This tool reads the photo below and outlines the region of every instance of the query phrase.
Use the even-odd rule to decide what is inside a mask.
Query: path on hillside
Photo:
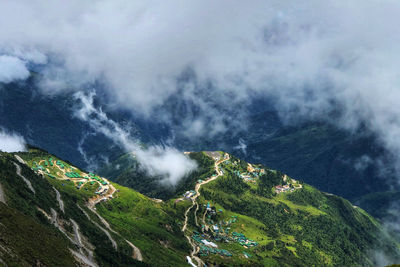
[[[105,233],[109,239],[113,246],[116,251],[117,249],[117,244],[115,240],[114,240],[109,232],[98,224],[98,223],[92,220],[88,214],[82,207],[77,204],[78,207],[84,214],[88,219],[91,222],[97,227]],[[105,222],[101,220],[104,225],[107,225],[103,223]],[[102,219],[104,220],[103,217]],[[107,224],[108,226],[108,223]]]
[[[70,252],[74,255],[76,259],[78,259],[83,263],[88,266],[93,267],[98,267],[98,266],[93,260],[89,258],[85,255],[71,249],[70,248]]]
[[[4,191],[1,184],[0,185],[0,202],[4,203],[5,204],[6,204],[6,200],[5,196]]]
[[[217,173],[217,175],[212,177],[209,179],[200,183],[196,183],[195,190],[196,194],[195,195],[191,197],[191,199],[193,203],[185,212],[184,217],[185,215],[185,220],[182,228],[182,232],[185,232],[187,228],[188,216],[189,211],[197,204],[197,208],[194,214],[195,218],[196,225],[197,224],[197,220],[196,213],[198,209],[198,207],[197,199],[200,195],[200,190],[201,186],[215,180],[221,176],[223,175],[223,173],[219,168],[219,164],[227,160],[229,160],[229,154],[225,153],[224,159],[220,159],[215,162],[215,169]],[[195,259],[198,264],[198,266],[202,266],[205,264],[204,263],[199,257],[195,256],[198,252],[198,248],[197,247],[188,234],[185,234],[185,236],[192,247],[192,251],[190,255],[190,257]]]
[[[132,247],[133,251],[133,256],[132,256],[135,260],[142,261],[143,261],[143,257],[139,248],[137,247],[132,243],[124,238],[117,232],[113,230],[109,224],[101,215],[96,212],[95,205],[97,204],[103,200],[108,200],[116,191],[115,187],[113,185],[109,184],[109,193],[107,190],[107,194],[103,196],[99,196],[94,198],[89,199],[89,200],[86,206],[93,212],[106,227],[109,230],[117,235],[121,237]],[[109,238],[112,242],[115,249],[117,246],[116,242],[114,241],[109,233],[105,232]],[[102,229],[100,226],[99,227]]]
[[[81,237],[79,231],[79,227],[77,223],[73,220],[71,218],[70,220],[73,225],[73,227],[75,239],[72,239],[58,222],[58,215],[56,211],[52,208],[50,209],[51,213],[51,215],[48,214],[43,210],[38,207],[36,208],[43,213],[46,218],[50,220],[53,225],[60,230],[71,243],[76,245],[79,250],[80,251],[76,251],[72,249],[70,249],[70,251],[77,260],[83,263],[88,266],[94,267],[98,267],[98,266],[93,257],[93,252],[91,249],[84,246],[81,240]],[[88,256],[87,256],[83,253],[82,248],[86,250],[88,254]]]
[[[125,239],[125,240],[133,249],[133,255],[132,257],[137,260],[139,261],[143,261],[143,258],[140,250],[134,245],[129,241]]]
[[[64,208],[64,204],[61,198],[61,196],[58,190],[54,187],[52,188],[54,189],[56,193],[56,197],[59,204],[60,210],[64,213],[65,213]]]
[[[30,190],[35,194],[35,191],[31,183],[28,179],[21,175],[21,168],[18,164],[14,162],[14,164],[16,167],[16,171],[17,175],[21,177],[27,185]]]
[[[88,208],[93,212],[106,227],[109,230],[119,236],[123,238],[133,249],[133,256],[132,256],[134,259],[139,261],[143,261],[143,258],[140,249],[137,247],[132,243],[121,236],[118,232],[114,231],[106,220],[99,214],[97,212],[94,208],[94,206],[90,207],[92,206],[87,205]],[[110,234],[106,232],[107,235],[112,241],[114,248],[116,248],[116,242],[112,239]],[[93,223],[97,224],[98,227],[104,231],[106,229],[101,228],[97,223],[93,222]]]
[[[79,225],[72,219],[70,219],[71,222],[73,226],[73,228],[75,239],[76,245],[77,243],[80,247],[84,247],[83,246],[79,230]]]
[[[16,155],[14,155],[17,160],[22,164],[25,164],[26,166],[26,163],[20,156]]]
[[[205,224],[205,229],[203,229],[207,231],[208,229],[208,227],[205,220],[205,217],[207,213],[207,208],[204,212],[204,215],[203,213],[202,220],[204,226]],[[204,231],[203,232],[204,234]]]
[[[108,198],[113,197],[113,195],[116,191],[115,187],[113,185],[109,184],[108,190],[106,194],[102,196],[100,195],[90,198],[87,204],[87,206],[91,209],[93,209],[95,206],[97,204],[103,200],[107,200]]]

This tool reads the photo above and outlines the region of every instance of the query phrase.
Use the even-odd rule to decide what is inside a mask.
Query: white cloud
[[[5,83],[9,83],[15,80],[23,80],[27,78],[30,74],[28,70],[25,65],[25,62],[20,59],[16,57],[5,55],[0,55],[0,82]]]
[[[117,102],[125,107],[149,113],[173,94],[179,92],[175,81],[188,68],[193,71],[195,79],[181,82],[179,96],[189,102],[195,103],[203,116],[199,118],[190,114],[182,120],[189,135],[217,134],[225,130],[226,121],[241,123],[242,118],[228,117],[232,110],[241,109],[241,115],[248,110],[249,97],[255,95],[269,95],[277,98],[276,105],[284,118],[303,116],[309,118],[324,118],[326,114],[340,107],[342,114],[336,123],[347,129],[354,129],[362,123],[377,134],[385,147],[395,155],[400,155],[400,144],[398,137],[400,133],[400,69],[399,24],[400,2],[389,0],[320,1],[314,0],[293,2],[280,0],[256,1],[151,1],[141,2],[117,0],[113,1],[40,1],[18,0],[0,2],[0,48],[5,51],[34,51],[49,57],[42,84],[44,88],[62,90],[85,85],[100,80]],[[204,131],[204,125],[216,125],[212,131]]]
[[[136,149],[135,154],[144,168],[146,170],[152,175],[160,175],[164,177],[164,181],[168,184],[176,185],[180,179],[188,174],[197,168],[197,164],[179,151],[170,147],[152,146],[147,149]]]
[[[176,185],[179,180],[197,168],[197,164],[181,152],[171,147],[151,146],[147,148],[143,148],[137,141],[133,140],[129,131],[129,127],[124,128],[110,118],[100,109],[95,107],[93,103],[93,99],[95,95],[94,91],[88,95],[84,95],[81,91],[74,94],[75,99],[79,100],[81,104],[75,113],[76,117],[89,123],[94,131],[101,133],[112,140],[128,152],[131,152],[134,157],[140,162],[142,168],[151,175],[159,175],[163,177],[163,182],[170,185]],[[80,151],[82,155],[84,155],[82,148],[80,145]]]
[[[243,151],[241,152],[246,155],[247,153],[247,146],[244,140],[243,139],[239,139],[239,143],[238,145],[233,147],[233,149],[239,150]]]
[[[1,129],[0,130],[0,150],[4,152],[14,152],[25,151],[26,149],[26,145],[25,141],[23,137],[17,134],[13,133],[8,133]]]

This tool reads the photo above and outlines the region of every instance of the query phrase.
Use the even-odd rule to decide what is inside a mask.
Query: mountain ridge
[[[24,153],[0,153],[0,181],[5,197],[5,204],[0,202],[0,212],[4,214],[15,212],[30,220],[18,219],[27,222],[39,232],[50,231],[55,238],[47,242],[59,246],[58,252],[64,251],[59,260],[55,261],[55,251],[50,249],[48,254],[38,254],[32,246],[21,244],[11,238],[7,241],[18,254],[22,266],[38,262],[52,266],[60,265],[64,261],[95,266],[128,265],[187,266],[188,258],[211,265],[246,265],[259,266],[292,265],[306,266],[323,262],[327,265],[374,265],[374,259],[369,258],[368,251],[380,248],[395,259],[400,259],[398,244],[385,234],[377,221],[360,208],[355,207],[342,198],[325,194],[310,186],[264,166],[248,163],[224,152],[193,152],[188,155],[197,160],[201,171],[190,177],[182,188],[187,190],[183,195],[177,191],[163,201],[147,197],[129,188],[123,187],[101,176],[83,171],[55,156],[40,150],[32,149]],[[0,259],[4,260],[7,251],[0,250]],[[33,191],[18,173],[30,181]],[[29,255],[23,253],[24,250],[32,250]],[[336,242],[327,241],[335,236]],[[20,166],[20,173],[14,164]],[[4,233],[12,233],[6,228]]]

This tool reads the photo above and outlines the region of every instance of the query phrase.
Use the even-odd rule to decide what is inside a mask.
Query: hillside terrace
[[[91,172],[87,173],[81,171],[76,168],[71,166],[65,162],[58,160],[50,156],[43,158],[36,158],[27,162],[27,164],[31,167],[33,171],[43,176],[47,176],[53,179],[69,181],[73,182],[77,190],[79,190],[87,184],[92,186],[97,183],[99,186],[94,193],[98,195],[102,195],[106,193],[109,189],[109,182],[104,178],[98,176]],[[87,186],[84,190],[88,190]]]

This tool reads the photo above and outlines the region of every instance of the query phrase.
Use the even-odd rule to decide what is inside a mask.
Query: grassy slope
[[[27,168],[23,168],[22,172],[24,176],[31,180],[36,191],[36,195],[34,196],[24,182],[16,175],[13,160],[9,158],[9,155],[1,154],[0,159],[0,182],[6,194],[6,199],[7,205],[0,203],[0,257],[7,265],[21,266],[25,265],[28,266],[40,263],[50,266],[73,266],[74,260],[68,249],[70,246],[67,241],[58,230],[48,223],[41,213],[37,211],[36,207],[40,207],[49,212],[50,207],[56,209],[54,192],[51,188],[45,181],[37,176]],[[6,248],[9,252],[3,250]]]
[[[78,208],[76,204],[84,207],[89,197],[93,196],[97,185],[85,185],[81,190],[77,190],[73,183],[50,178],[46,176],[47,182],[47,190],[49,190],[51,195],[55,195],[50,186],[51,185],[58,189],[62,195],[66,211],[65,218],[73,218],[79,225],[83,234],[89,239],[92,244],[96,244],[95,252],[97,260],[105,265],[110,265],[139,264],[131,259],[132,250],[124,240],[127,239],[137,246],[141,251],[145,262],[150,262],[159,266],[166,266],[173,262],[178,266],[185,265],[185,254],[189,248],[180,230],[177,226],[177,221],[166,213],[161,205],[133,190],[114,183],[113,184],[118,191],[112,200],[98,204],[96,208],[99,214],[109,222],[113,230],[117,231],[121,236],[112,233],[113,238],[117,241],[119,249],[116,253],[104,233],[91,223]],[[50,157],[47,153],[37,150],[33,150],[28,153],[23,153],[19,154],[32,166],[34,161],[38,162],[42,159]],[[92,219],[102,226],[98,218],[85,208],[86,212],[90,214]],[[52,174],[58,171],[58,168],[48,166]],[[53,207],[57,209],[56,202]],[[64,164],[69,164],[61,160]],[[77,169],[78,174],[81,171]],[[162,242],[166,243],[165,247]],[[53,155],[53,159],[57,159]],[[84,189],[88,186],[88,190]]]
[[[238,216],[238,222],[230,227],[235,230],[260,243],[256,248],[245,249],[235,244],[220,244],[220,248],[224,248],[234,253],[233,258],[223,258],[219,256],[212,256],[205,259],[212,263],[218,263],[227,262],[257,265],[292,265],[308,266],[322,264],[348,266],[361,264],[366,265],[374,265],[368,257],[368,251],[379,248],[391,255],[399,256],[397,245],[388,237],[384,235],[376,221],[361,209],[353,207],[351,203],[339,197],[324,194],[312,187],[307,185],[302,189],[291,193],[276,195],[263,192],[260,188],[260,183],[256,185],[245,183],[238,179],[234,179],[227,166],[225,176],[204,186],[200,200],[202,204],[210,203],[218,208],[222,208],[224,212],[216,217],[213,221],[220,221],[228,218],[232,215]],[[255,256],[247,260],[243,257],[243,250]]]
[[[309,266],[322,264],[348,266],[360,264],[373,265],[366,253],[370,250],[378,247],[391,255],[399,255],[395,244],[381,232],[378,223],[362,210],[354,207],[347,201],[341,198],[324,194],[310,186],[304,185],[303,189],[291,193],[277,195],[273,193],[272,186],[283,182],[281,172],[267,171],[268,175],[258,180],[256,184],[244,182],[232,173],[237,169],[244,171],[246,162],[237,166],[223,165],[226,175],[202,187],[198,215],[203,214],[207,203],[224,210],[209,218],[216,222],[228,221],[231,216],[238,216],[238,221],[230,225],[230,232],[236,231],[259,243],[256,247],[247,249],[235,242],[224,243],[219,241],[219,248],[229,250],[234,257],[226,257],[211,255],[203,257],[206,262],[227,265],[278,266]],[[5,190],[9,207],[0,204],[0,216],[10,216],[20,223],[6,229],[22,229],[21,233],[29,227],[37,230],[26,233],[27,243],[18,242],[19,235],[12,237],[9,232],[3,230],[1,235],[9,238],[19,256],[31,250],[30,255],[39,255],[42,262],[56,258],[67,263],[74,262],[67,250],[72,245],[36,210],[37,206],[49,213],[51,208],[56,209],[62,219],[74,219],[79,225],[82,233],[91,243],[96,245],[95,252],[96,259],[103,266],[139,265],[131,258],[132,250],[123,239],[125,238],[135,244],[141,251],[146,262],[154,266],[187,266],[185,256],[189,254],[190,248],[180,229],[184,211],[191,204],[188,200],[175,203],[174,199],[158,203],[131,189],[113,183],[118,190],[114,199],[96,205],[97,210],[120,235],[111,234],[118,244],[118,251],[115,252],[105,234],[86,218],[76,205],[83,207],[86,200],[93,195],[93,188],[77,190],[72,183],[64,182],[49,178],[43,179],[33,173],[29,168],[22,166],[22,172],[32,183],[36,191],[36,196],[32,194],[22,180],[16,177],[11,155],[5,153],[1,159],[0,182]],[[203,179],[211,174],[213,162],[208,160],[203,153],[194,153],[201,164],[200,172],[186,181],[187,189],[192,189],[198,174]],[[44,240],[44,246],[57,247],[57,253],[50,249],[45,253],[28,244],[35,242],[33,233],[39,233]],[[44,152],[35,150],[20,155],[31,163],[49,155]],[[58,207],[52,185],[59,190],[65,203],[66,213],[62,214]],[[189,229],[200,231],[194,224],[192,209],[189,219]],[[19,265],[30,264],[34,257],[23,256]],[[95,215],[86,209],[92,219],[101,224]],[[249,253],[251,258],[245,258],[243,251]],[[4,222],[11,223],[12,219]]]
[[[19,179],[11,180],[11,187],[4,186],[7,196],[14,195],[14,199],[9,203],[18,203],[17,209],[25,208],[24,212],[28,215],[34,216],[36,214],[43,217],[40,212],[37,211],[36,207],[40,207],[48,213],[50,213],[50,207],[56,210],[60,219],[64,220],[65,227],[71,237],[73,232],[71,224],[68,223],[71,218],[78,223],[81,233],[91,244],[95,244],[94,252],[96,261],[103,266],[121,266],[144,265],[132,259],[132,248],[120,237],[112,233],[111,234],[118,244],[118,251],[114,250],[111,243],[104,232],[102,231],[87,218],[79,208],[78,205],[84,208],[85,203],[89,197],[93,195],[94,187],[87,191],[83,189],[77,190],[72,182],[56,180],[46,176],[44,179],[37,175],[30,169],[20,163],[23,173],[31,182],[36,191],[35,197],[28,190],[22,199],[20,193],[14,193],[13,190],[19,190],[21,187],[27,189],[23,182],[17,186],[15,184]],[[51,155],[39,150],[33,150],[28,153],[20,153],[19,155],[30,164],[34,161],[39,162],[39,159],[47,158]],[[60,192],[65,208],[65,213],[62,213],[58,206],[56,199],[55,193],[51,186],[53,186]],[[98,218],[87,209],[85,208],[86,212],[91,215],[92,220],[96,221],[99,225],[103,225]],[[42,223],[47,223],[51,228],[55,228],[48,223],[47,219],[42,218]],[[15,174],[15,173],[15,169],[10,172]],[[53,155],[53,159],[57,159]]]
[[[199,152],[188,155],[194,160],[198,163],[198,169],[190,174],[179,182],[176,186],[171,186],[169,187],[159,182],[163,177],[155,176],[149,176],[146,172],[141,169],[139,164],[131,154],[125,154],[119,157],[114,161],[99,171],[100,174],[111,179],[118,184],[132,188],[148,196],[164,199],[168,199],[184,192],[189,188],[193,188],[197,179],[203,179],[210,176],[213,171],[213,161],[203,153]]]
[[[328,125],[320,124],[311,124],[298,127],[291,127],[281,128],[271,136],[265,137],[250,136],[245,140],[248,140],[247,155],[239,155],[246,158],[249,154],[254,156],[247,159],[251,161],[257,160],[274,169],[284,170],[287,174],[299,178],[323,191],[329,192],[343,197],[352,201],[361,196],[373,192],[387,190],[387,185],[381,178],[379,166],[373,164],[379,160],[385,160],[383,151],[372,137],[359,134],[355,137]],[[353,167],[367,154],[371,160],[366,167],[357,169]],[[386,181],[394,177],[393,175],[386,175]]]
[[[114,184],[119,191],[116,198],[106,202],[97,205],[97,210],[112,226],[116,230],[129,240],[131,240],[142,251],[145,261],[150,262],[156,266],[169,266],[173,262],[177,266],[185,266],[185,251],[190,250],[181,231],[177,226],[177,222],[163,210],[162,205],[155,202],[131,189]]]

